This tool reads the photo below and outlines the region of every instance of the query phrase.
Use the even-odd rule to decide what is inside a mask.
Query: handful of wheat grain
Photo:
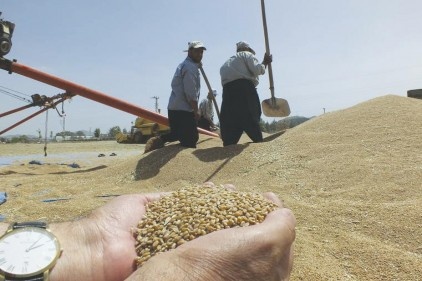
[[[146,214],[143,220],[140,222],[136,231],[136,249],[138,257],[136,261],[139,267],[157,253],[171,250],[184,243],[217,230],[234,227],[239,227],[257,224],[263,221],[268,213],[279,207],[262,196],[262,195],[249,192],[239,192],[227,189],[223,187],[215,187],[213,188],[200,186],[194,187],[183,188],[148,205]]]

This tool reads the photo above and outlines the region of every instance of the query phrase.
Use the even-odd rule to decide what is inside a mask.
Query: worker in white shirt
[[[214,131],[218,129],[213,120],[214,116],[213,103],[213,97],[210,95],[213,95],[215,99],[216,95],[217,97],[217,93],[215,90],[211,91],[213,92],[208,94],[207,98],[203,99],[199,105],[199,112],[198,127],[199,127],[208,131]]]
[[[237,49],[237,53],[226,61],[220,69],[221,80],[223,87],[223,93],[220,117],[220,129],[224,147],[233,144],[237,144],[243,132],[245,132],[253,142],[263,142],[262,132],[260,127],[261,109],[259,97],[256,88],[259,82],[259,75],[265,74],[265,70],[267,65],[272,62],[272,56],[266,53],[261,64],[255,57],[255,52],[248,43],[241,41],[236,44]]]

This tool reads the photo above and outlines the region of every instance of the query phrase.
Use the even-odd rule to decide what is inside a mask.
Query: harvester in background
[[[157,123],[150,120],[142,117],[137,117],[135,122],[131,129],[130,133],[126,134],[120,132],[116,134],[116,139],[118,143],[129,143],[144,144],[152,137],[161,135],[169,132],[170,130],[168,126]]]

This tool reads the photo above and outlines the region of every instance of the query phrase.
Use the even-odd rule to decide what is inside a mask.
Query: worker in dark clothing
[[[221,80],[223,87],[223,93],[220,117],[220,127],[222,140],[224,146],[237,144],[243,132],[245,132],[253,142],[262,142],[263,138],[260,126],[261,110],[259,97],[256,88],[259,82],[258,76],[265,74],[265,70],[267,65],[272,62],[272,56],[266,53],[263,60],[260,64],[255,56],[255,51],[250,47],[248,43],[241,41],[236,44],[237,49],[237,53],[226,61],[220,69]]]

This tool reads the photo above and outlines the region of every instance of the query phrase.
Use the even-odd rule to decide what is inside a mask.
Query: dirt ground
[[[245,135],[239,145],[223,147],[220,140],[202,135],[197,149],[184,149],[173,143],[159,150],[143,155],[143,145],[125,145],[111,142],[67,143],[48,144],[48,156],[44,157],[43,144],[0,144],[0,160],[17,155],[28,155],[9,165],[0,167],[0,190],[8,193],[8,201],[0,206],[0,214],[4,216],[6,222],[45,219],[51,222],[78,219],[119,194],[156,191],[172,191],[184,185],[212,181],[217,184],[232,183],[241,191],[274,191],[295,214],[298,222],[295,246],[295,262],[291,280],[422,280],[422,100],[392,95],[386,95],[346,109],[321,115],[285,132],[268,136],[264,143],[252,144]],[[43,165],[27,164],[39,155]],[[81,152],[90,153],[88,157],[79,157]],[[66,164],[79,164],[79,169]],[[106,156],[97,157],[101,152]]]

